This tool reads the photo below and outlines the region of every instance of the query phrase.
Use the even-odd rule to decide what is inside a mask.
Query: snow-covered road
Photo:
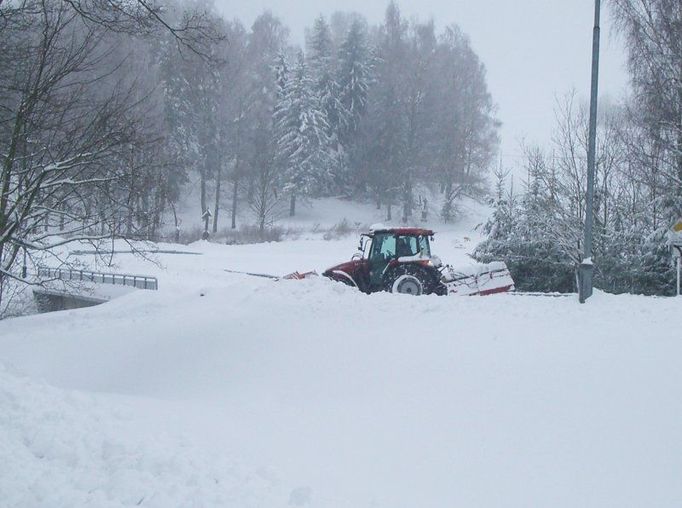
[[[303,241],[236,247],[202,244],[189,246],[203,256],[161,256],[158,268],[121,255],[120,270],[159,275],[160,292],[138,292],[95,308],[0,321],[0,363],[0,398],[0,506],[100,506],[371,507],[412,507],[643,506],[674,507],[682,505],[682,340],[678,330],[679,300],[598,294],[584,307],[571,298],[500,296],[481,298],[413,297],[382,294],[367,296],[324,280],[278,282],[226,273],[223,268],[282,274],[298,269],[320,269],[353,253],[355,238],[335,242]],[[462,262],[461,237],[445,234],[436,250],[446,261]]]

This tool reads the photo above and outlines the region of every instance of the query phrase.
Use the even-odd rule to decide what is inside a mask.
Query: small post
[[[202,235],[202,240],[208,240],[210,236],[209,231],[209,222],[212,215],[210,211],[211,210],[207,208],[204,213],[203,212],[202,218],[204,221],[204,231]]]
[[[677,248],[679,254],[677,257],[677,296],[682,295],[682,246]]]
[[[672,228],[670,232],[670,245],[673,253],[676,259],[677,275],[676,293],[678,297],[682,294],[682,242],[682,219],[681,217]]]

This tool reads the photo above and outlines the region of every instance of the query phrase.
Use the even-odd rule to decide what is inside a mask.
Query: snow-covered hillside
[[[0,507],[192,506],[361,508],[582,506],[589,507],[674,507],[682,504],[682,400],[680,396],[682,344],[675,329],[680,300],[598,294],[584,307],[574,299],[507,295],[488,297],[413,297],[384,294],[368,296],[322,279],[278,282],[224,272],[226,268],[278,274],[324,267],[351,257],[357,238],[333,241],[310,239],[253,246],[230,246],[202,243],[177,248],[201,255],[155,255],[156,266],[124,253],[116,257],[117,270],[158,275],[160,291],[132,293],[99,307],[0,321]],[[465,263],[470,226],[441,234],[433,248],[446,262]]]

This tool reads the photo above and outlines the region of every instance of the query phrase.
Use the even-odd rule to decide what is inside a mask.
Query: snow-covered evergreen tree
[[[344,121],[343,114],[339,101],[339,86],[336,79],[334,49],[329,26],[324,17],[320,16],[315,21],[309,43],[308,63],[313,93],[319,98],[321,107],[327,118],[329,138],[337,137],[338,132]]]
[[[275,109],[275,114],[278,160],[282,162],[283,170],[282,175],[283,191],[290,196],[290,216],[295,215],[297,198],[308,196],[325,185],[326,169],[330,164],[332,151],[330,145],[329,126],[324,112],[321,108],[319,98],[314,92],[314,83],[309,74],[303,54],[299,52],[296,63],[291,72],[289,79],[283,82],[284,86]]]
[[[373,78],[373,59],[367,38],[366,29],[359,19],[354,19],[348,32],[339,50],[337,79],[340,91],[340,101],[344,114],[344,122],[342,134],[342,140],[348,140],[357,130],[360,120],[366,111],[369,91]]]
[[[162,57],[162,84],[165,96],[167,119],[171,128],[171,135],[175,144],[183,154],[185,163],[199,174],[200,190],[200,206],[203,214],[210,206],[208,183],[210,179],[214,178],[221,163],[221,137],[224,125],[219,116],[224,100],[221,84],[225,79],[221,72],[223,67],[221,60],[223,47],[219,44],[210,44],[204,50],[205,55],[186,50],[179,54],[172,34],[167,34]],[[213,23],[224,32],[225,28],[218,18]]]
[[[278,137],[273,113],[278,102],[276,76],[273,69],[278,57],[287,47],[288,30],[270,13],[264,13],[254,22],[249,37],[247,60],[249,64],[249,76],[245,109],[247,129],[245,137],[247,166],[248,170],[246,192],[250,207],[255,216],[261,233],[275,220],[280,204],[281,169],[278,163]]]
[[[521,197],[515,194],[513,182],[507,191],[506,173],[498,172],[497,193],[494,212],[485,229],[489,238],[479,245],[473,254],[475,258],[484,263],[502,259],[507,263],[517,284],[517,289],[524,291],[561,292],[570,292],[574,290],[574,262],[563,247],[563,242],[556,239],[556,233],[560,231],[560,225],[553,223],[551,195],[544,186],[542,158],[536,158],[534,166],[529,167],[529,177],[525,192]]]
[[[340,134],[346,122],[345,113],[341,104],[339,95],[340,91],[336,73],[336,55],[330,27],[324,17],[320,16],[315,21],[309,39],[307,60],[312,92],[319,99],[319,108],[325,116],[329,151],[328,163],[327,167],[319,168],[320,173],[326,173],[326,188],[320,190],[328,192],[334,192],[338,190],[336,183],[341,169],[343,150],[340,141]]]

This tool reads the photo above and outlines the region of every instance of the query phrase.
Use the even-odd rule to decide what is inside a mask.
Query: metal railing
[[[123,274],[101,273],[82,270],[69,269],[49,268],[38,268],[38,273],[39,277],[69,281],[80,281],[104,284],[127,286],[145,290],[158,290],[158,279],[154,277],[137,275]]]

